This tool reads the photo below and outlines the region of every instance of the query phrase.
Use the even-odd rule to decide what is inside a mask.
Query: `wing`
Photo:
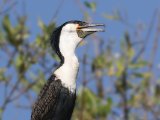
[[[62,86],[61,91],[59,96],[59,100],[57,102],[56,107],[56,111],[54,112],[54,116],[52,120],[71,120],[71,118],[75,104],[76,96],[76,91],[74,92],[69,91],[67,88],[63,87]]]
[[[39,95],[38,99],[34,105],[32,111],[31,120],[50,120],[53,116],[56,108],[57,98],[59,97],[60,91],[62,85],[60,80],[55,80],[55,76],[53,74],[49,79],[48,81],[44,86]]]
[[[47,94],[48,89],[52,82],[55,82],[55,77],[56,76],[52,75],[51,76],[48,80],[47,82],[43,87],[40,92],[38,96],[38,100],[44,98],[45,94],[46,92]]]

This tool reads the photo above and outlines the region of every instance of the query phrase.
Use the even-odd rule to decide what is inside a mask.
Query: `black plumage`
[[[60,59],[60,65],[58,66],[61,66],[64,62],[64,58],[61,52],[60,53],[59,42],[60,36],[63,25],[55,29],[51,35],[51,37],[50,42],[52,47]]]
[[[52,75],[41,91],[37,101],[36,102],[33,107],[32,115],[31,116],[31,120],[70,120],[74,108],[76,96],[76,91],[72,92],[68,90],[70,89],[64,87],[61,82],[61,80],[55,80],[55,76],[53,75]]]
[[[51,76],[47,82],[42,89],[36,102],[33,107],[31,116],[31,120],[70,120],[74,108],[76,96],[76,91],[74,92],[69,91],[69,89],[64,87],[62,84],[61,80],[54,80],[56,79],[55,75],[51,75]],[[51,35],[50,42],[52,47],[60,59],[60,63],[58,67],[55,69],[57,69],[63,65],[64,63],[64,57],[60,51],[59,45],[59,41],[61,33],[62,28],[69,22],[67,22],[55,29]],[[74,23],[77,21],[70,21],[71,23],[74,22]]]

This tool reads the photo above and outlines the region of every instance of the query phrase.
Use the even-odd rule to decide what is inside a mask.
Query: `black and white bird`
[[[105,31],[102,27],[105,25],[101,24],[89,24],[85,22],[75,20],[73,21],[69,21],[65,23],[59,27],[52,33],[51,38],[51,45],[60,59],[60,64],[56,70],[54,71],[41,91],[38,98],[33,107],[31,118],[31,120],[70,120],[75,105],[76,95],[76,79],[79,67],[79,63],[77,58],[75,54],[75,50],[80,42],[87,36],[95,32]]]

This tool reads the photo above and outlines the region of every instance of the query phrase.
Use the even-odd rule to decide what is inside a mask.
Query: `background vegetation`
[[[89,44],[83,46],[79,49],[85,49],[81,52],[77,52],[80,54],[80,71],[78,79],[78,90],[77,88],[78,95],[73,116],[73,120],[151,120],[160,120],[160,77],[159,73],[160,69],[160,51],[159,47],[160,43],[160,11],[156,8],[149,20],[148,24],[141,23],[137,23],[133,25],[129,23],[126,13],[117,9],[110,13],[106,12],[101,16],[105,21],[109,20],[114,22],[123,24],[127,30],[121,33],[121,38],[106,37],[106,33],[102,38],[96,34],[86,39],[92,39]],[[15,16],[10,14],[13,9],[17,7],[18,2],[14,0],[4,0],[0,2],[0,119],[9,118],[16,119],[29,119],[32,106],[40,90],[46,81],[47,79],[58,63],[58,59],[54,52],[49,45],[49,38],[51,33],[57,25],[57,16],[62,7],[64,0],[60,0],[59,3],[58,9],[53,9],[55,13],[50,23],[45,23],[40,19],[36,19],[39,26],[40,32],[33,37],[32,31],[27,24],[27,13],[19,14],[15,12]],[[96,14],[98,3],[98,1],[87,1],[74,0],[75,4],[81,12],[83,16],[82,20],[89,21],[93,21],[92,16],[93,15],[100,17]],[[22,111],[29,116],[25,118],[19,114],[14,116],[14,112],[19,110]],[[15,18],[15,22],[12,21],[11,16]],[[6,117],[9,113],[12,117]],[[22,6],[25,8],[25,1]],[[106,26],[106,32],[109,30]]]

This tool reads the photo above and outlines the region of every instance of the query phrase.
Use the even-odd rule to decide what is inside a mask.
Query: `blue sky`
[[[133,32],[133,29],[128,27],[125,25],[119,22],[110,20],[103,17],[103,14],[107,13],[111,14],[115,10],[117,9],[123,12],[126,12],[128,16],[128,22],[133,25],[134,29],[135,28],[137,23],[144,23],[146,28],[145,29],[147,30],[149,23],[156,8],[160,8],[160,1],[158,0],[104,0],[93,0],[98,3],[97,4],[97,9],[95,13],[90,10],[86,8],[85,7],[85,11],[89,12],[91,14],[92,20],[93,22],[106,24],[106,32],[104,33],[99,33],[99,36],[101,36],[106,40],[110,38],[117,39],[115,40],[119,40],[124,36],[122,36],[125,31],[128,30]],[[15,23],[15,11],[20,14],[23,14],[23,1],[26,5],[26,12],[28,16],[28,19],[27,24],[31,31],[31,36],[30,38],[31,40],[35,38],[36,34],[40,32],[40,30],[37,23],[38,19],[40,19],[46,23],[49,23],[55,13],[55,11],[59,5],[61,0],[17,0],[18,4],[16,6],[11,12],[11,18],[14,25]],[[83,20],[83,15],[80,10],[75,0],[64,0],[64,3],[63,3],[56,19],[57,25],[60,25],[66,21],[75,19],[76,20]],[[4,120],[28,120],[30,117],[30,110],[25,110],[19,109],[15,111],[15,106],[12,104],[10,104],[7,109],[7,110],[4,115]],[[83,52],[82,53],[84,47],[82,47],[78,49],[77,53],[80,57],[81,56]],[[157,65],[159,60],[160,62],[160,57],[159,55],[156,59],[156,60]],[[115,47],[120,45],[118,41],[116,44],[115,42]],[[25,102],[25,101],[22,97],[21,101]],[[115,49],[115,52],[118,52],[118,49]],[[147,53],[150,53],[149,49]],[[83,2],[85,0],[82,0],[81,3]],[[94,1],[92,0],[87,0],[90,1]],[[146,31],[143,33],[146,34]],[[153,37],[152,35],[151,38]]]

